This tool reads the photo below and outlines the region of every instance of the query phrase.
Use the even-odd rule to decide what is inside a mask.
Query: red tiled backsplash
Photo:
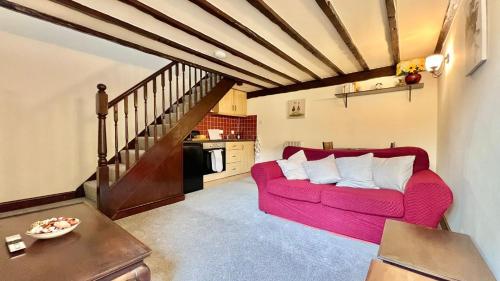
[[[195,128],[194,130],[199,130],[201,134],[208,136],[208,129],[222,129],[224,137],[230,134],[231,130],[234,130],[236,136],[239,134],[241,139],[248,139],[255,140],[257,133],[257,115],[252,115],[245,117],[236,117],[219,115],[208,113],[204,118]]]

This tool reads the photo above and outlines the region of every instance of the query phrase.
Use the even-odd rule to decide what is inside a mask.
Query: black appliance
[[[222,172],[226,170],[226,153],[225,142],[204,142],[203,145],[203,174],[205,175],[209,174],[216,173],[213,169],[212,166],[211,155],[210,151],[215,150],[222,150],[222,158],[223,168]]]
[[[203,171],[204,167],[203,163],[204,159],[202,144],[200,143],[192,143],[186,142],[183,146],[183,190],[185,194],[191,192],[203,189]]]

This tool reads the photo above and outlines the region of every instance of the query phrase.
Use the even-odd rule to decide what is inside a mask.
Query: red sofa
[[[321,159],[333,153],[336,158],[361,155],[372,152],[374,156],[383,158],[412,155],[416,156],[413,169],[413,174],[406,185],[404,193],[391,189],[369,189],[342,187],[331,184],[313,184],[306,180],[287,180],[284,176],[276,161],[255,164],[252,168],[251,173],[258,186],[259,209],[265,212],[311,226],[367,241],[380,243],[385,220],[389,218],[435,228],[452,202],[452,195],[451,191],[441,178],[429,169],[429,160],[426,150],[414,147],[405,147],[385,149],[363,149],[359,150],[345,149],[326,150],[295,147],[285,147],[282,158],[286,159],[298,151],[303,149],[308,160],[316,160]]]

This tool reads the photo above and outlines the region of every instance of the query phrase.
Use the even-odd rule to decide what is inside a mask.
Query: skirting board
[[[58,202],[72,199],[85,196],[78,188],[76,191],[73,191],[61,193],[42,196],[11,201],[0,203],[0,213],[21,209],[43,205]]]
[[[184,194],[180,194],[172,197],[162,199],[157,201],[145,203],[145,204],[124,209],[119,210],[119,211],[110,219],[115,220],[126,217],[143,212],[157,208],[163,206],[175,203],[181,201],[185,200],[185,196]]]

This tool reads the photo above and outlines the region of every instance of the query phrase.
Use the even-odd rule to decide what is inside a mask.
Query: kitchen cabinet
[[[226,168],[227,176],[231,176],[250,172],[250,170],[254,163],[254,141],[241,141],[239,142],[226,142]]]
[[[255,160],[254,145],[254,141],[226,141],[226,169],[224,172],[211,174],[204,176],[204,182],[220,179],[250,172],[251,168],[254,164]]]
[[[247,114],[247,93],[242,91],[237,90],[233,90],[233,102],[235,110],[235,115],[242,116],[246,116]]]
[[[241,172],[244,173],[250,172],[250,171],[252,167],[255,163],[255,151],[254,146],[255,148],[255,143],[252,141],[248,142],[242,142],[243,146],[242,157],[242,161]]]
[[[231,89],[219,102],[214,108],[212,112],[223,115],[238,116],[246,116],[247,112],[247,93],[236,89]]]

